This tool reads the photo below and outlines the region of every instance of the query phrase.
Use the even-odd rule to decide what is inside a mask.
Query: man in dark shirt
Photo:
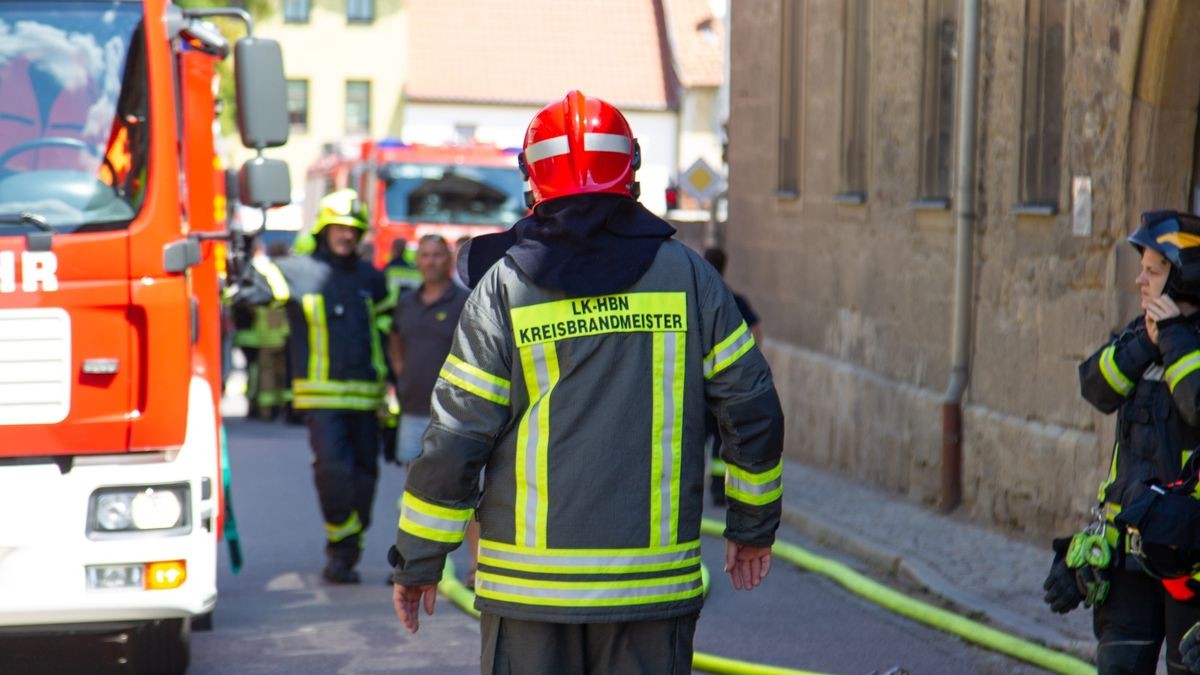
[[[397,462],[406,464],[416,458],[421,449],[421,436],[429,423],[431,396],[440,371],[450,351],[452,339],[463,307],[469,294],[451,281],[450,273],[451,255],[446,241],[438,235],[428,235],[420,239],[417,254],[417,266],[422,276],[422,284],[416,289],[402,295],[398,301],[388,347],[389,357],[398,382],[397,391],[401,412],[397,443]]]

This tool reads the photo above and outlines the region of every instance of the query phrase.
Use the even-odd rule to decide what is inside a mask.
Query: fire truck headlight
[[[156,532],[177,531],[186,531],[189,525],[188,510],[190,491],[187,485],[163,485],[111,488],[104,488],[95,492],[91,496],[87,531],[89,536],[152,531]]]

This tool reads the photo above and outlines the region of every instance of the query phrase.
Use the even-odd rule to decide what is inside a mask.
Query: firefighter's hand
[[[733,585],[736,590],[750,590],[758,586],[768,575],[771,564],[771,548],[746,546],[726,540],[726,551],[724,571],[729,574]]]
[[[1192,626],[1184,635],[1179,646],[1182,664],[1192,673],[1200,674],[1200,623]]]
[[[423,601],[425,611],[428,616],[433,614],[436,600],[437,588],[436,584],[430,584],[414,586],[407,586],[400,584],[393,584],[393,602],[396,615],[408,630],[415,634],[419,628],[419,608]]]
[[[1084,596],[1079,587],[1076,572],[1068,568],[1062,559],[1056,559],[1043,585],[1045,591],[1044,600],[1054,613],[1065,614],[1075,609],[1084,600]]]

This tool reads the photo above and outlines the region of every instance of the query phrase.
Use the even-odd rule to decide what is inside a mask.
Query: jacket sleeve
[[[1100,411],[1107,414],[1116,411],[1132,392],[1135,384],[1147,369],[1159,357],[1159,349],[1150,340],[1141,317],[1132,322],[1108,343],[1078,366],[1081,394],[1085,399]]]
[[[248,278],[245,283],[236,287],[231,298],[234,305],[260,305],[281,306],[287,303],[291,296],[290,286],[279,264],[268,259],[254,258],[248,271]]]
[[[461,544],[479,496],[479,476],[510,417],[510,390],[511,368],[508,333],[497,321],[495,311],[483,304],[491,302],[477,291],[465,304],[449,355],[443,366],[433,392],[431,422],[422,439],[422,452],[410,467],[401,502],[401,513],[395,548],[389,558],[394,563],[394,582],[409,585],[437,583],[441,577],[446,555]]]
[[[701,335],[706,402],[717,420],[722,441],[721,455],[726,464],[726,495],[728,503],[724,537],[735,543],[752,546],[772,545],[782,510],[782,456],[784,432],[783,413],[768,365],[757,347],[729,289],[713,270],[700,271]]]
[[[1185,318],[1178,318],[1159,323],[1159,345],[1162,352],[1165,369],[1165,378],[1176,406],[1187,425],[1196,426],[1200,425],[1200,332],[1196,323]]]

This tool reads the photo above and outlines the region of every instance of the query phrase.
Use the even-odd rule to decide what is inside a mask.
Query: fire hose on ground
[[[873,580],[842,563],[813,553],[794,544],[778,541],[773,545],[773,555],[804,570],[825,576],[855,594],[900,615],[956,636],[979,646],[1055,672],[1069,674],[1095,673],[1095,668],[1082,660],[1014,636],[951,612],[913,598]],[[696,651],[693,662],[694,670],[726,675],[812,675],[809,671],[738,660]],[[479,613],[474,607],[474,594],[457,579],[453,564],[449,559],[438,590],[459,608],[478,619]],[[725,527],[717,521],[707,518],[702,521],[701,534],[721,538]],[[704,589],[707,594],[709,579],[707,568],[702,566]]]

